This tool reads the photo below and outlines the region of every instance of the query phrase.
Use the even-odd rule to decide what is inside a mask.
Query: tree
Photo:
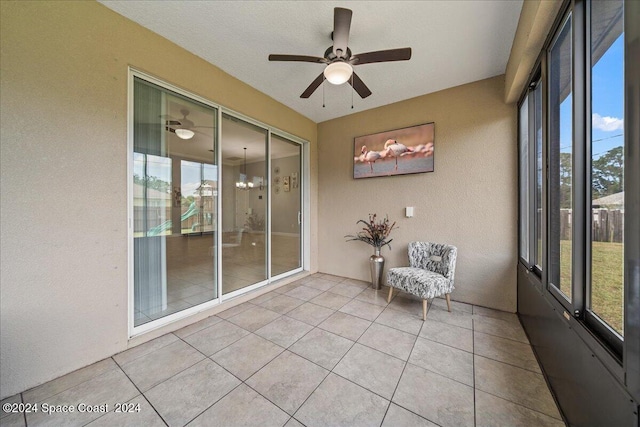
[[[595,199],[620,192],[624,190],[623,185],[623,175],[624,167],[623,146],[618,146],[608,151],[598,158],[592,161],[592,198]]]
[[[134,174],[134,183],[145,186],[149,188],[157,190],[161,192],[169,193],[171,188],[169,183],[158,178],[154,176],[149,176],[141,177],[137,174]]]
[[[560,208],[564,208],[571,209],[572,171],[572,154],[562,152],[559,154],[560,158]]]

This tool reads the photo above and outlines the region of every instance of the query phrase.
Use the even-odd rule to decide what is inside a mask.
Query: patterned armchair
[[[457,248],[449,245],[425,242],[411,242],[408,246],[408,251],[410,267],[402,267],[390,268],[387,275],[387,284],[390,288],[387,302],[391,302],[394,287],[423,299],[423,320],[426,320],[427,308],[427,300],[445,294],[448,310],[451,311],[449,294],[454,290],[454,276],[457,253]]]

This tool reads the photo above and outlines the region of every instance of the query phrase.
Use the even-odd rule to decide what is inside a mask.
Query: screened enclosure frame
[[[592,150],[592,61],[590,28],[592,5],[588,0],[565,1],[550,31],[528,80],[529,87],[523,91],[518,103],[519,158],[522,152],[523,125],[532,126],[532,88],[542,84],[542,166],[542,243],[543,256],[541,268],[537,268],[532,261],[534,248],[534,196],[535,165],[534,134],[532,129],[526,129],[529,156],[526,167],[519,163],[519,188],[528,187],[528,193],[519,195],[519,263],[538,279],[532,282],[539,292],[560,315],[577,322],[580,327],[572,328],[588,346],[593,353],[622,384],[626,384],[630,391],[640,395],[640,327],[637,322],[640,317],[640,204],[640,115],[640,50],[637,19],[640,14],[640,5],[633,1],[624,1],[624,146],[624,252],[622,257],[623,267],[623,338],[591,310],[589,301],[592,283],[591,230]],[[572,160],[573,240],[571,298],[568,298],[552,285],[549,270],[552,262],[549,244],[552,227],[549,200],[558,189],[550,184],[549,152],[550,142],[549,52],[570,14],[572,21],[572,139],[573,143]],[[527,123],[523,124],[524,113],[521,106],[527,101]],[[527,205],[528,212],[521,211]]]

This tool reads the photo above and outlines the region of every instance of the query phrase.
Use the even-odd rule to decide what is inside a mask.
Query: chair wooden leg
[[[451,312],[451,311],[450,294],[445,294],[446,301],[447,303],[448,311]]]
[[[423,321],[427,320],[426,319],[427,313],[427,307],[428,301],[429,300],[425,299],[423,301]]]
[[[390,303],[392,297],[393,291],[393,287],[389,286],[389,292],[388,296],[387,303]]]

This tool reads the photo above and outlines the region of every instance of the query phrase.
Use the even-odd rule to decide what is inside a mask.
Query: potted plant
[[[374,247],[374,254],[369,258],[372,283],[372,289],[378,290],[381,288],[384,265],[384,257],[381,256],[381,248],[388,245],[390,250],[390,244],[393,239],[390,239],[389,236],[396,224],[395,222],[391,223],[386,215],[384,219],[377,221],[377,214],[369,214],[369,221],[359,220],[356,224],[364,223],[364,228],[360,231],[353,235],[346,235],[347,241],[362,241]]]

